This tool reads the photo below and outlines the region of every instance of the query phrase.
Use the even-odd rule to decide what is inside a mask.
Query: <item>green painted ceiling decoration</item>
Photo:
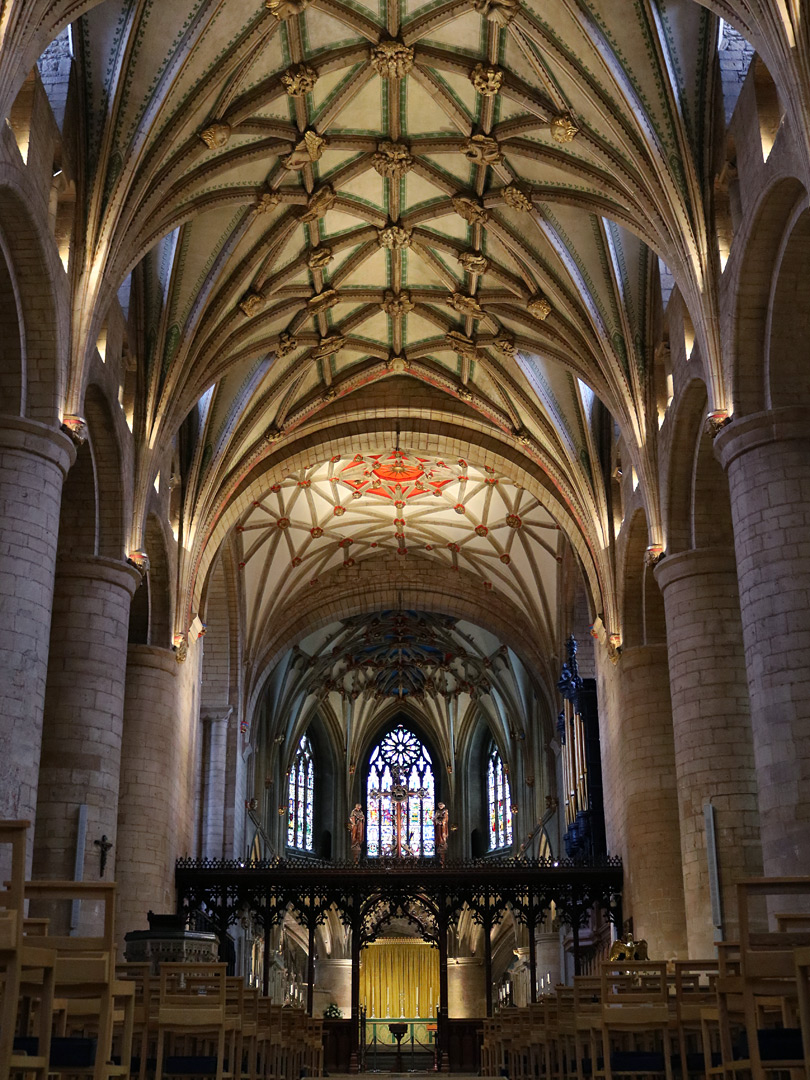
[[[205,393],[212,393],[195,478],[185,554],[194,572],[240,478],[311,430],[361,416],[374,395],[407,421],[409,394],[517,446],[544,473],[592,558],[597,579],[611,577],[605,555],[612,533],[591,460],[591,406],[576,389],[577,381],[606,406],[633,449],[639,475],[652,471],[647,337],[659,256],[669,266],[690,307],[708,379],[719,368],[701,184],[714,16],[691,0],[176,0],[106,0],[86,7],[75,36],[91,120],[86,133],[93,166],[76,300],[76,340],[90,350],[111,299],[128,273],[142,282],[151,359],[143,424],[144,444],[160,453]]]

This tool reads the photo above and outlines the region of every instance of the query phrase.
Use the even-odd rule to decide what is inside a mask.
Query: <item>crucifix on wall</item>
[[[389,790],[381,790],[373,789],[368,792],[372,798],[390,798],[392,803],[394,820],[393,850],[389,853],[398,858],[415,854],[412,848],[407,835],[408,801],[411,798],[425,799],[428,794],[428,790],[422,787],[411,790],[403,780],[401,769],[395,765],[391,767],[391,784]]]

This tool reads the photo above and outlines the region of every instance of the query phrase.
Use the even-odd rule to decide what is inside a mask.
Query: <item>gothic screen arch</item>
[[[413,732],[399,725],[384,736],[370,753],[366,792],[367,814],[366,833],[368,857],[393,856],[432,856],[436,853],[433,823],[435,804],[435,784],[432,762],[428,750]]]
[[[313,848],[314,800],[314,766],[312,748],[309,737],[305,734],[301,739],[289,773],[288,790],[288,816],[287,847],[310,852]]]

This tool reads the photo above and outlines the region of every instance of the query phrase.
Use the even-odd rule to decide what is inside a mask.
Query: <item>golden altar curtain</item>
[[[406,939],[387,940],[370,944],[361,954],[360,983],[360,1003],[365,1006],[368,1018],[410,1018],[434,1016],[439,1002],[439,952],[425,942]]]

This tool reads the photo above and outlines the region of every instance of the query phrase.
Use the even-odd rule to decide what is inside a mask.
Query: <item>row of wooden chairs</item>
[[[631,961],[603,962],[598,976],[575,977],[572,986],[557,986],[556,992],[523,1009],[507,1007],[485,1023],[482,1070],[485,1075],[507,1075],[513,1080],[578,1080],[633,1074],[707,1078],[764,1080],[784,1076],[810,1078],[810,1064],[803,1051],[810,1046],[810,878],[748,880],[739,885],[740,940],[719,943],[717,959],[664,963]],[[785,904],[796,909],[785,913]]]
[[[49,1076],[84,1077],[88,1080],[117,1080],[209,1075],[217,1080],[293,1080],[322,1073],[322,1022],[308,1018],[301,1009],[275,1005],[239,979],[228,976],[225,964],[164,964],[157,976],[145,965],[115,964],[114,883],[25,881],[25,857],[28,822],[0,822],[0,854],[9,879],[0,891],[0,1080],[48,1080]],[[54,933],[51,918],[26,916],[26,907],[37,906],[49,913],[71,904],[71,924],[75,924],[79,902],[91,916],[89,932]]]

